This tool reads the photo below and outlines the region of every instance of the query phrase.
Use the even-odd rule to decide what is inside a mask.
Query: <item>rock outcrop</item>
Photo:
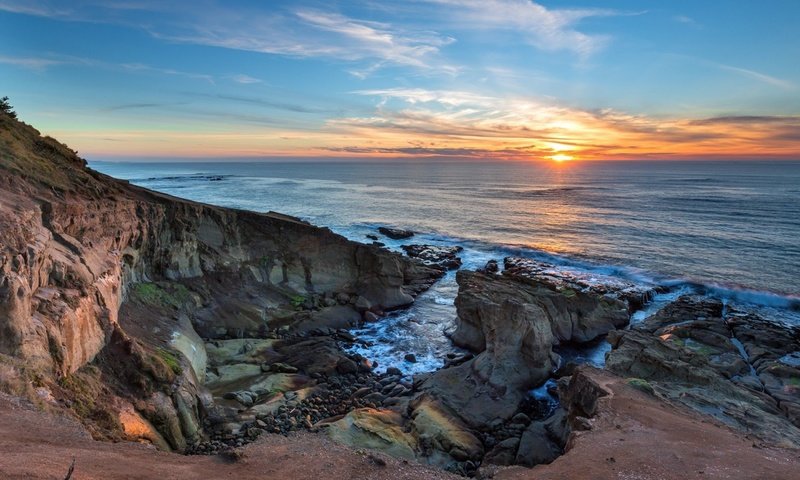
[[[402,249],[406,252],[408,256],[422,260],[427,265],[440,267],[447,270],[457,269],[461,267],[462,261],[458,254],[463,251],[463,247],[457,246],[416,245],[403,245]]]
[[[523,276],[506,269],[501,276],[476,272],[459,271],[457,278],[460,288],[456,303],[458,314],[456,328],[451,337],[456,344],[474,351],[482,351],[486,348],[487,340],[484,330],[484,322],[493,320],[481,314],[480,307],[488,303],[500,303],[509,298],[521,304],[536,306],[543,314],[551,329],[555,342],[587,342],[595,339],[614,329],[624,327],[629,322],[628,306],[623,300],[603,294],[571,288],[562,282],[552,282],[549,277]]]
[[[67,396],[73,394],[58,385],[91,363],[117,375],[111,388],[121,402],[133,404],[162,432],[173,448],[181,449],[197,436],[204,406],[205,349],[202,340],[264,335],[281,329],[347,326],[361,317],[355,299],[363,299],[374,313],[410,305],[415,294],[427,288],[439,272],[413,260],[370,245],[352,242],[330,231],[281,214],[249,212],[203,205],[148,191],[94,172],[71,149],[0,113],[0,353],[25,363],[27,370]],[[136,372],[121,363],[130,361]]]
[[[800,368],[790,360],[800,349],[800,332],[797,328],[767,321],[753,314],[726,310],[719,301],[683,296],[631,331],[615,333],[609,337],[613,350],[608,354],[606,365],[609,370],[634,382],[644,382],[655,395],[713,417],[729,426],[773,444],[797,448],[800,444],[800,424],[798,418]]]

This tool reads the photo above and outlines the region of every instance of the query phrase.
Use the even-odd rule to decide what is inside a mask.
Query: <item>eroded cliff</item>
[[[409,304],[440,272],[374,246],[354,243],[330,231],[275,212],[263,214],[208,206],[157,194],[92,171],[74,151],[21,122],[0,113],[0,349],[4,362],[33,380],[43,401],[73,409],[100,432],[157,437],[161,434],[173,448],[184,449],[187,439],[196,439],[202,426],[199,418],[209,403],[203,387],[206,365],[204,339],[265,336],[270,331],[319,327],[322,323],[341,328],[358,321],[366,310],[378,313]],[[347,298],[342,306],[334,299]]]

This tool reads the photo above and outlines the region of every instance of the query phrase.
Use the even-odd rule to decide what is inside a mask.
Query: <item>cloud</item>
[[[676,15],[671,18],[676,22],[696,28],[701,28],[701,25],[697,21],[690,17],[683,15]]]
[[[209,98],[232,102],[241,103],[278,109],[300,113],[321,113],[328,112],[328,110],[285,102],[279,102],[267,99],[256,97],[222,94],[212,94],[192,93],[191,95],[196,97]]]
[[[726,116],[714,117],[692,121],[691,124],[696,125],[731,124],[737,125],[758,124],[783,124],[800,125],[800,116],[765,116],[741,115],[739,116]]]
[[[112,111],[133,110],[144,109],[161,108],[174,106],[179,105],[184,105],[184,103],[146,103],[133,103],[114,105],[105,108],[104,111]]]
[[[331,144],[319,146],[323,150],[357,155],[460,156],[512,159],[542,159],[561,153],[584,159],[663,158],[741,156],[757,152],[763,156],[791,156],[800,154],[800,117],[748,116],[733,116],[698,119],[664,118],[630,114],[611,109],[585,110],[560,105],[552,101],[527,97],[504,97],[483,95],[467,91],[445,91],[400,88],[396,89],[354,91],[379,99],[376,109],[369,115],[331,119],[327,124]]]
[[[387,67],[404,67],[428,74],[459,75],[464,68],[443,58],[442,50],[457,40],[452,36],[440,33],[441,28],[457,32],[468,30],[505,30],[519,33],[525,42],[545,51],[571,51],[586,58],[607,44],[609,37],[580,32],[577,24],[588,18],[625,14],[607,9],[549,9],[529,0],[424,0],[387,9],[364,8],[361,15],[377,14],[394,19],[391,23],[345,15],[337,11],[279,5],[259,9],[251,6],[235,8],[217,1],[206,1],[201,7],[188,9],[169,2],[76,0],[65,7],[63,3],[45,0],[0,0],[0,10],[65,20],[118,24],[145,30],[154,37],[163,40],[303,58],[325,58],[359,64],[346,70],[362,80]],[[424,24],[430,29],[410,27]]]
[[[384,101],[391,98],[395,99],[399,99],[411,104],[426,103],[437,103],[447,106],[478,105],[486,106],[496,99],[491,97],[470,92],[456,91],[431,90],[419,88],[394,88],[390,89],[385,89],[363,90],[352,92],[361,95],[382,97]]]
[[[162,68],[140,63],[125,63],[112,66],[118,67],[128,71],[139,72],[145,72],[156,73],[171,76],[179,76],[193,79],[202,80],[211,84],[215,84],[215,80],[212,75],[196,73],[186,72],[168,68]]]
[[[216,81],[212,75],[188,72],[167,68],[163,68],[141,63],[111,63],[93,59],[62,55],[46,57],[17,57],[0,55],[0,64],[7,64],[37,71],[44,71],[51,67],[60,66],[78,66],[98,68],[110,70],[120,70],[128,72],[153,73],[171,76],[179,76],[204,81],[213,85]]]
[[[458,68],[439,59],[440,49],[455,40],[431,31],[406,29],[387,23],[357,19],[340,14],[308,9],[299,9],[287,12],[277,11],[266,13],[208,9],[210,10],[189,22],[181,22],[182,28],[152,27],[148,30],[154,37],[173,42],[197,44],[240,50],[304,58],[309,57],[328,58],[347,62],[367,64],[350,70],[354,75],[363,78],[382,68],[393,66],[409,67],[420,70],[453,74],[458,72]]]
[[[236,83],[245,84],[250,84],[263,83],[263,80],[243,74],[237,74],[239,75],[234,75],[229,78]]]
[[[548,51],[568,50],[585,58],[606,46],[609,40],[609,36],[588,34],[579,31],[576,27],[579,22],[587,18],[623,15],[623,13],[607,9],[549,9],[530,0],[424,0],[427,2],[447,7],[447,15],[462,28],[512,30],[520,33],[526,41],[537,48]]]
[[[669,54],[666,56],[694,63],[703,66],[734,73],[738,76],[751,79],[759,82],[786,90],[797,90],[797,85],[789,81],[782,79],[760,72],[754,70],[712,61],[688,55],[676,54]]]
[[[789,90],[793,90],[796,89],[796,85],[791,82],[784,80],[762,73],[752,70],[713,62],[709,62],[713,65],[721,69],[733,72],[745,77],[753,79],[763,83]]]
[[[45,70],[49,67],[57,65],[63,65],[69,62],[62,60],[58,60],[50,58],[34,57],[20,57],[0,56],[0,63],[4,64],[8,64],[32,70],[41,71]]]

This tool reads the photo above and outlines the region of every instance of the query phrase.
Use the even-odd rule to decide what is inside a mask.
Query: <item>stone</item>
[[[409,353],[404,356],[405,361],[412,363],[416,363],[417,361],[416,356],[413,354]]]
[[[483,268],[483,271],[487,273],[498,273],[499,271],[499,266],[497,261],[493,259],[488,261],[487,262]]]
[[[341,374],[345,374],[356,373],[358,370],[358,365],[353,360],[346,358],[341,358],[336,365],[336,370]]]
[[[520,441],[519,437],[510,437],[499,442],[488,452],[484,458],[484,462],[492,464],[505,466],[514,464],[516,457]]]
[[[514,424],[528,425],[530,422],[530,418],[526,415],[524,413],[520,412],[512,417],[511,422]]]
[[[416,441],[412,435],[404,431],[404,421],[402,415],[394,411],[368,408],[353,410],[339,420],[318,424],[328,436],[337,441],[356,448],[366,448],[383,452],[398,458],[403,458],[409,460],[415,459]]]
[[[445,246],[423,245],[403,245],[402,248],[408,256],[422,260],[426,265],[433,266],[437,266],[447,270],[457,269],[462,265],[462,261],[457,254],[464,250],[459,246]]]
[[[378,231],[385,236],[395,240],[402,239],[406,239],[412,237],[415,233],[413,231],[387,227],[379,227]]]
[[[541,464],[546,464],[550,463],[561,455],[564,448],[556,444],[550,437],[543,422],[533,422],[524,432],[521,437],[515,461],[516,464],[531,467]]]
[[[362,313],[368,310],[372,307],[371,303],[365,298],[361,296],[359,296],[356,300],[355,305],[354,305],[357,311],[362,312]]]
[[[279,373],[288,373],[292,374],[298,372],[298,368],[284,363],[277,362],[270,365],[267,370],[268,371]]]

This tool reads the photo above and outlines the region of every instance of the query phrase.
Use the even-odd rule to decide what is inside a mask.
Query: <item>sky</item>
[[[686,159],[800,159],[800,1],[669,0],[601,0],[543,1],[517,0],[300,1],[0,0],[0,96],[8,95],[21,119],[73,147],[90,160],[142,160],[198,158],[463,158],[509,160]]]

